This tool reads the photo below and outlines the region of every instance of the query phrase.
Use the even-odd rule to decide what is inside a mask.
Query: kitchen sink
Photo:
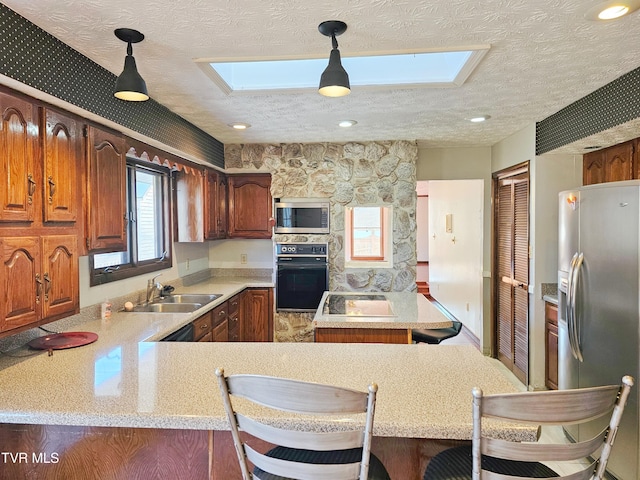
[[[167,304],[175,304],[194,303],[198,303],[204,305],[213,301],[218,298],[222,296],[222,294],[173,294],[175,295],[170,295],[161,299],[156,300],[156,303]]]
[[[142,312],[165,313],[190,313],[202,307],[202,303],[184,303],[186,302],[178,303],[166,303],[152,303],[145,305],[141,305],[134,307],[133,312]]]

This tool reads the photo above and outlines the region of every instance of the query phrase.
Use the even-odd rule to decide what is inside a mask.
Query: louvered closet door
[[[528,379],[528,272],[529,219],[528,210],[529,199],[528,174],[521,171],[517,175],[501,177],[497,180],[496,203],[496,243],[495,324],[497,357],[522,381],[526,384]]]

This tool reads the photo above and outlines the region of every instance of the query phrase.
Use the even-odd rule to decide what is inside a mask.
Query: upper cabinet
[[[175,192],[176,242],[204,242],[204,186],[205,178],[203,170],[185,169],[176,173],[175,180]]]
[[[213,169],[194,170],[186,169],[175,174],[175,210],[176,238],[178,242],[201,242],[208,240],[231,238],[271,238],[271,227],[269,221],[272,212],[270,189],[271,178],[269,174],[241,174],[228,176]]]
[[[633,172],[638,169],[634,167],[634,156],[636,140],[633,140],[600,150],[588,153],[583,156],[583,184],[588,185],[607,182],[630,180],[639,176]]]
[[[87,201],[86,205],[87,215],[87,247],[90,252],[109,251],[126,251],[127,220],[126,209],[126,153],[124,137],[89,125],[87,136]]]
[[[82,132],[77,120],[48,108],[43,108],[41,117],[37,106],[26,100],[0,92],[0,107],[2,111],[2,121],[0,135],[0,149],[3,153],[0,162],[0,176],[3,187],[0,191],[0,223],[28,223],[32,225],[63,223],[74,223],[78,220],[81,196],[82,148]]]
[[[227,234],[227,180],[226,175],[213,170],[207,170],[205,184],[205,238],[209,240],[226,238]]]
[[[242,174],[228,176],[228,238],[262,238],[267,239],[272,237],[272,227],[270,221],[272,214],[272,202],[270,190],[271,180],[271,174]]]
[[[44,121],[43,150],[44,169],[43,190],[43,209],[45,222],[75,222],[79,217],[81,190],[80,182],[81,176],[82,142],[82,132],[81,127],[76,120],[49,109],[45,109],[43,117]]]
[[[0,135],[0,150],[2,154],[0,160],[0,181],[2,185],[0,189],[0,222],[33,222],[35,218],[35,198],[39,176],[36,165],[37,140],[38,136],[37,107],[30,102],[4,93],[0,93],[0,109],[2,116]]]

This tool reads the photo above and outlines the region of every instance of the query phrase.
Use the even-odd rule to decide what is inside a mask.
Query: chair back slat
[[[304,478],[310,480],[365,480],[368,476],[377,385],[371,384],[366,392],[333,386],[282,378],[242,374],[225,376],[223,369],[217,368],[216,373],[238,459],[244,480],[252,480],[248,461],[258,468],[268,473],[288,478]],[[259,453],[241,440],[240,430],[285,450],[284,457]],[[286,428],[290,418],[283,418],[280,414],[269,417],[264,407],[277,410],[315,417],[301,424],[312,426],[305,430]],[[336,415],[344,418],[344,414],[349,414],[350,428],[343,424],[335,431],[325,432],[321,427],[314,429],[320,415]],[[302,457],[306,459],[294,461],[300,451],[316,453],[331,457],[316,464],[306,452]],[[262,407],[250,407],[246,401],[241,402],[243,413],[235,411],[232,397],[242,398]],[[361,414],[362,421],[358,421],[354,414]],[[353,456],[353,449],[361,449],[356,451],[357,461]],[[284,459],[288,454],[292,459]]]
[[[481,389],[473,388],[472,479],[477,480],[520,480],[540,477],[528,477],[526,473],[518,477],[497,474],[481,468],[481,454],[500,459],[525,462],[572,461],[587,458],[598,459],[592,466],[575,473],[559,477],[564,480],[602,480],[625,405],[634,382],[632,377],[624,376],[621,385],[616,385],[568,390],[489,395],[484,396]],[[495,419],[547,425],[562,425],[576,423],[585,423],[606,415],[610,415],[608,427],[593,438],[577,443],[565,443],[547,444],[514,442],[490,437],[483,428],[483,418],[488,417]]]
[[[588,457],[600,448],[603,444],[607,429],[605,429],[598,435],[586,441],[577,443],[557,444],[529,443],[519,443],[498,439],[484,437],[482,441],[482,454],[511,460],[522,461],[536,461],[540,462],[549,461],[570,461]]]
[[[229,391],[233,395],[243,397],[262,405],[269,407],[298,413],[315,414],[328,414],[365,412],[367,408],[367,393],[328,385],[310,383],[295,380],[253,375],[233,375],[228,378]]]
[[[490,396],[483,397],[482,412],[483,416],[493,416],[507,419],[532,422],[538,424],[567,424],[587,421],[601,416],[610,413],[616,402],[620,386],[595,387],[589,391],[571,390],[563,390],[531,392]]]
[[[330,464],[324,465],[310,464],[273,458],[259,453],[245,444],[245,447],[249,461],[259,468],[274,475],[278,475],[287,478],[303,478],[307,480],[356,480],[359,478],[360,462],[341,464]]]
[[[272,444],[276,444],[290,448],[294,448],[323,451],[336,450],[341,450],[353,448],[358,448],[363,446],[364,436],[362,430],[350,430],[338,432],[310,432],[289,430],[273,427],[256,421],[236,412],[236,416],[240,429],[254,436]]]

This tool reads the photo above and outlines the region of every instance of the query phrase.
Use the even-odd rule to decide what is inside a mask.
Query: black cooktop
[[[338,294],[329,294],[326,299],[323,309],[323,315],[364,316],[394,316],[389,302],[384,295],[374,294],[358,294],[354,295]]]

